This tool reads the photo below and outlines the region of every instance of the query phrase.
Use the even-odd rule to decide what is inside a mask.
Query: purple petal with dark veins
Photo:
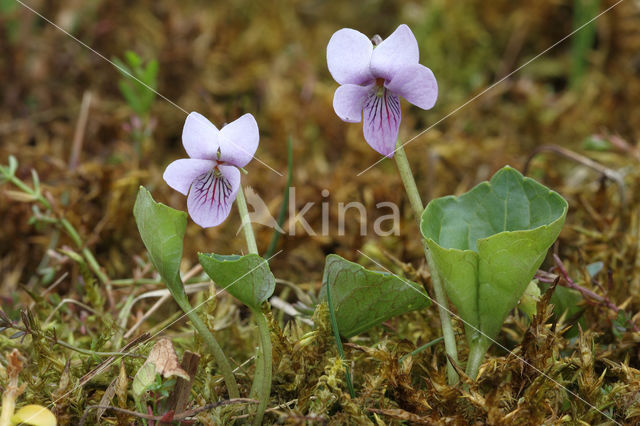
[[[390,158],[393,157],[396,142],[401,118],[401,112],[399,98],[388,90],[384,88],[378,87],[371,91],[364,103],[363,110],[363,126],[365,141],[375,150],[381,154]]]
[[[227,166],[221,165],[216,168],[203,173],[194,180],[191,186],[187,200],[187,208],[190,215],[194,222],[204,228],[216,226],[223,222],[228,216],[240,186],[240,173],[239,169],[233,166]]]

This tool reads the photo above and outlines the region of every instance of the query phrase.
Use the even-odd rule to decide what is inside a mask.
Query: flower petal
[[[332,35],[327,47],[327,62],[328,68],[335,81],[341,84],[363,84],[375,80],[369,69],[373,47],[372,43],[367,36],[355,30],[348,28],[343,28]]]
[[[245,114],[222,128],[219,135],[220,152],[221,152],[220,160],[224,161],[239,167],[245,166],[253,157],[257,149],[259,141],[259,132],[257,123],[252,114]]]
[[[218,137],[219,130],[206,118],[197,112],[191,112],[188,116],[184,124],[182,137],[183,145],[190,158],[213,160],[217,158],[217,151],[219,146]]]
[[[361,122],[362,117],[362,108],[369,92],[372,91],[375,85],[365,86],[361,86],[353,84],[346,84],[340,86],[335,92],[333,100],[333,106],[336,113],[342,121],[353,123]]]
[[[393,155],[398,133],[401,117],[401,112],[399,98],[385,88],[371,91],[363,106],[363,126],[365,141],[375,150],[381,154],[391,158]]]
[[[163,178],[168,185],[184,195],[188,194],[189,188],[194,180],[199,176],[213,169],[217,163],[211,160],[193,159],[180,159],[171,163],[166,169],[163,175]]]
[[[431,109],[435,104],[438,94],[438,87],[437,82],[431,70],[420,64],[404,67],[396,73],[392,80],[385,85],[390,91],[403,97],[412,104],[424,109]]]
[[[371,58],[371,71],[376,78],[383,78],[388,81],[392,79],[398,71],[405,67],[418,64],[419,60],[419,50],[417,41],[414,35],[407,25],[402,24],[386,39],[376,47],[374,49]]]
[[[197,224],[204,228],[216,226],[223,222],[228,216],[240,186],[240,173],[239,169],[233,166],[228,166],[220,165],[217,170],[211,170],[197,177],[192,184],[187,200],[187,209],[193,221]]]

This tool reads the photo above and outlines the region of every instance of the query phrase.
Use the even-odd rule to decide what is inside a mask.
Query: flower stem
[[[211,351],[223,376],[230,399],[239,398],[239,389],[231,367],[222,349],[209,329],[200,318],[189,303],[176,299],[176,300],[196,329],[205,343]]]
[[[480,339],[480,340],[471,345],[469,354],[465,373],[472,380],[476,380],[480,366],[488,349],[488,345],[483,341],[486,339]]]
[[[252,398],[257,397],[260,401],[258,405],[253,425],[261,425],[264,414],[270,398],[272,378],[272,346],[269,327],[265,315],[262,311],[255,309],[251,309],[253,313],[258,327],[259,339],[259,347],[256,359],[256,368],[253,382],[250,394]],[[258,255],[257,245],[251,224],[245,197],[242,186],[240,186],[236,199],[239,213],[241,217],[243,230],[247,244],[247,248],[249,253]]]
[[[248,252],[254,254],[258,254],[257,246],[250,220],[247,206],[243,190],[242,185],[240,185],[236,200],[239,213],[241,217],[243,230],[245,237],[247,245]]]
[[[259,402],[253,424],[256,425],[261,425],[266,408],[270,399],[272,379],[272,346],[269,327],[264,313],[256,309],[252,309],[258,327],[259,341],[259,347],[256,359],[256,368],[253,382],[250,397],[259,399]]]
[[[450,358],[457,362],[457,350],[455,338],[448,309],[448,301],[438,273],[429,250],[424,239],[422,239],[423,247],[426,260],[430,271],[438,308],[445,345],[446,352]],[[394,156],[397,167],[411,205],[418,221],[418,226],[420,226],[420,221],[423,211],[423,204],[405,152],[399,141]],[[458,382],[459,378],[450,361],[447,361],[447,371],[449,384],[454,384]]]

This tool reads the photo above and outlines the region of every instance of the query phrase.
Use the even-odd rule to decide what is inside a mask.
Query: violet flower
[[[327,47],[327,61],[329,70],[334,79],[341,85],[334,94],[333,105],[335,112],[343,121],[356,123],[362,120],[365,140],[373,149],[389,158],[393,157],[401,116],[399,96],[403,97],[411,103],[423,109],[429,109],[434,106],[438,92],[437,82],[431,70],[419,63],[419,50],[416,38],[408,27],[402,24],[387,39],[375,46],[369,38],[356,30],[345,28],[334,33]]]
[[[240,168],[246,165],[253,157],[259,142],[259,132],[255,118],[250,114],[246,114],[219,130],[206,118],[195,111],[188,115],[184,126],[182,137],[183,145],[190,158],[177,160],[168,165],[164,173],[163,178],[169,186],[187,196],[187,209],[194,222],[204,228],[216,226],[226,219],[240,187]]]

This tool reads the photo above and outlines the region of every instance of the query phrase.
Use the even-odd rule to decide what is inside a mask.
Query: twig
[[[566,283],[564,286],[575,290],[581,293],[585,297],[605,306],[616,313],[618,313],[621,309],[611,301],[608,297],[599,295],[596,293],[575,283],[568,273],[558,255],[554,253],[553,256],[557,268],[560,272],[562,277]],[[629,321],[635,333],[640,330],[630,319]]]
[[[178,377],[173,390],[168,399],[167,409],[179,412],[183,412],[187,404],[189,398],[200,359],[200,355],[189,351],[185,351],[181,363],[181,367],[186,371],[190,378],[189,381],[181,377]]]
[[[160,290],[155,290],[144,293],[138,296],[127,306],[123,310],[120,315],[121,320],[120,325],[122,329],[125,329],[129,314],[135,304],[139,301],[146,298],[158,297],[160,298],[127,332],[123,337],[126,338],[130,337],[145,320],[150,316],[163,304],[170,299],[170,292],[166,289],[162,289]],[[198,283],[185,286],[185,292],[188,294],[206,289],[210,286],[208,282],[206,283]],[[202,271],[202,265],[198,264],[184,274],[183,281],[185,282],[198,274]]]
[[[606,167],[595,161],[587,157],[565,148],[555,145],[542,145],[533,151],[527,160],[523,169],[523,174],[527,175],[532,160],[539,154],[543,152],[552,152],[574,161],[592,169],[600,173],[605,177],[613,181],[617,184],[620,198],[620,209],[624,210],[626,206],[626,198],[624,181],[622,175],[616,171]]]
[[[88,373],[81,377],[77,386],[76,387],[81,387],[88,383],[92,378],[106,370],[117,357],[114,355],[104,360]],[[122,348],[120,353],[116,356],[140,356],[133,354],[133,350],[140,345],[146,343],[152,337],[149,333],[145,333],[135,338]]]
[[[53,309],[45,320],[43,325],[47,325],[55,313],[66,303],[75,304],[90,312],[94,314],[97,314],[97,312],[89,306],[83,303],[70,298],[65,298]]]
[[[68,167],[71,172],[77,167],[84,138],[92,96],[90,91],[85,91],[83,95],[80,112],[75,131],[69,163]]]
[[[271,407],[265,410],[265,412],[270,412],[268,413],[274,412],[280,409],[284,409],[289,408],[294,404],[298,402],[298,399],[294,399],[292,400],[287,402],[273,407]],[[248,418],[251,415],[249,414],[245,414],[241,415],[235,416],[231,419],[236,420]]]
[[[233,371],[234,374],[238,372],[245,367],[251,363],[256,357],[256,355],[253,355],[241,364],[236,367]],[[224,378],[219,378],[212,384],[216,385],[223,382]]]
[[[18,330],[18,333],[14,334],[12,338],[22,337],[28,335],[32,335],[33,338],[42,338],[48,341],[53,345],[58,345],[76,352],[91,356],[113,356],[118,355],[127,356],[131,354],[119,352],[107,352],[95,351],[74,346],[64,341],[58,339],[54,328],[51,335],[41,331],[40,329],[34,329],[31,311],[27,310],[21,310],[21,317],[23,325],[20,325],[19,322],[11,321],[4,312],[0,310],[0,326],[3,329],[11,329]],[[81,306],[86,307],[78,302]],[[130,355],[134,356],[138,355]]]
[[[204,405],[204,406],[185,411],[172,417],[171,421],[181,421],[193,416],[201,412],[216,408],[220,406],[229,405],[240,403],[258,403],[257,400],[246,398],[236,398],[228,400],[221,401]],[[166,415],[155,415],[145,414],[130,410],[112,406],[92,405],[87,407],[80,421],[79,425],[82,426],[86,423],[88,416],[91,410],[98,409],[112,410],[148,420],[159,421],[167,421]]]

